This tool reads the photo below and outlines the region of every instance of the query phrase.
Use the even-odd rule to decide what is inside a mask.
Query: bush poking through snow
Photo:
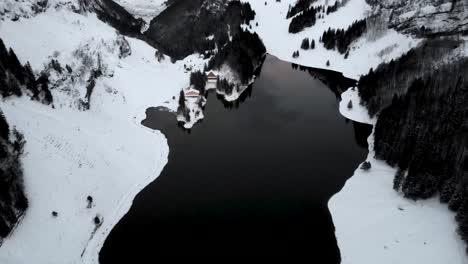
[[[398,169],[395,175],[393,183],[393,188],[395,191],[399,191],[404,180],[405,175],[405,171],[401,169]]]
[[[353,107],[353,104],[351,100],[349,100],[347,107],[350,111]]]
[[[164,55],[161,51],[157,50],[155,52],[155,56],[158,62],[162,62],[164,59]]]
[[[87,203],[88,201],[87,207],[88,209],[92,208],[93,202],[93,197],[91,196],[87,196]]]
[[[370,162],[369,161],[365,161],[361,166],[360,169],[366,171],[370,170],[371,168],[372,167]]]
[[[299,51],[295,51],[294,53],[293,51],[292,57],[294,58],[298,58],[300,54],[299,55]]]
[[[301,49],[306,50],[307,50],[311,47],[310,46],[309,38],[304,38],[302,41],[301,45]]]

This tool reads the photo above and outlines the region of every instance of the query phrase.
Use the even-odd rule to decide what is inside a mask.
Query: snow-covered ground
[[[166,163],[169,151],[165,137],[161,133],[140,126],[147,107],[163,105],[174,109],[179,91],[188,85],[189,77],[184,71],[184,64],[199,64],[202,68],[204,63],[196,54],[174,64],[167,58],[159,64],[154,56],[156,50],[139,40],[127,38],[132,50],[131,55],[121,59],[111,50],[105,51],[107,46],[95,43],[110,43],[118,37],[115,30],[92,15],[83,16],[64,9],[58,11],[51,9],[34,17],[17,21],[2,21],[0,25],[0,36],[7,46],[14,48],[23,64],[29,60],[35,71],[40,71],[51,57],[64,58],[61,64],[70,63],[71,54],[85,43],[91,43],[90,48],[103,48],[103,61],[113,74],[99,78],[92,96],[90,111],[81,111],[70,106],[66,100],[76,100],[74,96],[56,96],[58,91],[53,89],[55,109],[32,101],[28,97],[10,98],[0,102],[0,107],[4,112],[11,126],[16,126],[25,136],[26,142],[23,160],[26,192],[30,202],[30,206],[21,222],[0,249],[0,263],[43,263],[52,264],[75,263],[97,263],[99,250],[111,229],[128,210],[135,195],[145,186],[157,177]],[[93,196],[93,208],[87,208],[87,195]],[[96,225],[94,220],[97,215],[102,224]],[[52,211],[57,211],[58,217],[52,217]]]
[[[325,49],[319,39],[329,27],[337,29],[348,28],[354,21],[365,18],[372,8],[363,0],[351,0],[336,12],[317,20],[316,24],[296,34],[288,33],[290,19],[286,19],[288,6],[294,4],[297,0],[283,0],[279,3],[274,0],[268,0],[265,6],[265,1],[247,0],[256,12],[256,19],[252,22],[253,30],[257,32],[262,39],[269,53],[283,60],[292,62],[306,66],[321,68],[327,68],[342,72],[348,77],[355,78],[367,72],[372,67],[376,67],[382,62],[398,57],[419,43],[419,40],[400,34],[393,30],[389,30],[381,37],[376,40],[370,41],[365,37],[352,44],[348,59],[344,59],[344,55],[340,54],[336,51]],[[312,50],[300,50],[301,41],[307,37],[315,40],[316,48]],[[297,59],[292,59],[292,53],[297,50],[301,53]],[[326,61],[330,61],[330,67],[326,66]],[[330,5],[335,1],[328,1]],[[255,26],[257,22],[259,27]]]
[[[428,200],[416,201],[404,198],[403,195],[393,190],[393,181],[396,169],[389,166],[385,162],[374,158],[373,143],[373,133],[369,138],[369,152],[367,160],[371,162],[372,168],[368,171],[364,171],[358,168],[339,193],[333,196],[328,204],[336,229],[336,234],[343,264],[366,263],[380,263],[384,264],[409,263],[442,264],[448,263],[459,264],[468,263],[465,251],[465,246],[456,231],[457,227],[453,212],[449,211],[446,205],[439,202],[438,198],[433,198]],[[343,99],[340,103],[340,111],[345,117],[360,122],[371,124],[375,124],[376,119],[370,119],[365,108],[358,104],[359,100],[357,92],[350,89],[343,94]],[[349,100],[353,100],[353,107],[350,111],[347,106]]]

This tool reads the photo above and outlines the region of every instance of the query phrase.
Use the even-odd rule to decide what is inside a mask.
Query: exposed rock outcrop
[[[375,7],[380,14],[388,16],[389,26],[401,32],[412,34],[418,36],[429,36],[454,35],[468,32],[468,1],[464,0],[367,0],[368,3]]]

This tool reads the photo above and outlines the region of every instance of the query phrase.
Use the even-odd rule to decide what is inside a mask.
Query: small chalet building
[[[185,95],[185,97],[192,98],[198,97],[200,96],[200,92],[197,90],[192,88],[188,88],[190,89],[184,91]]]
[[[218,77],[213,71],[209,71],[207,74],[207,80],[210,84],[211,83],[217,82]]]

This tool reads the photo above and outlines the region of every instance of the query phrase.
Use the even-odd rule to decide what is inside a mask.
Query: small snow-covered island
[[[169,257],[175,262],[201,261],[218,263],[223,259],[281,260],[325,263],[362,264],[386,263],[468,264],[468,2],[464,0],[20,0],[1,0],[0,11],[0,263],[76,264],[155,263]]]

